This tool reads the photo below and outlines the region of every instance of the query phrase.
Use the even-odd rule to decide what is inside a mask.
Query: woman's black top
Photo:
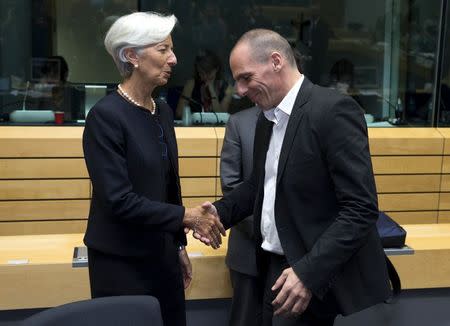
[[[93,190],[87,229],[84,241],[87,246],[103,252],[126,256],[140,256],[155,252],[164,255],[168,243],[187,244],[183,228],[184,207],[181,206],[181,195],[178,171],[178,157],[172,110],[163,102],[157,102],[157,116],[153,116],[149,111],[129,103],[116,92],[112,92],[99,101],[90,111],[87,117],[83,138],[83,146],[86,164],[93,186]]]

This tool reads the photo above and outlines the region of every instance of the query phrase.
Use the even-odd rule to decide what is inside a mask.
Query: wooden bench
[[[85,299],[89,297],[89,288],[87,268],[72,268],[73,248],[82,245],[82,234],[61,234],[59,235],[40,235],[6,236],[0,237],[0,309],[15,309],[49,307],[69,302]],[[408,234],[406,243],[415,250],[413,255],[397,256],[390,256],[399,273],[404,289],[412,289],[450,287],[450,224],[421,224],[419,225],[405,225]],[[193,239],[189,238],[188,250],[191,256],[194,276],[191,287],[186,291],[187,299],[199,299],[230,298],[231,292],[228,271],[224,262],[227,247],[226,241],[220,249],[215,251]],[[28,259],[28,263],[14,265],[24,259]]]

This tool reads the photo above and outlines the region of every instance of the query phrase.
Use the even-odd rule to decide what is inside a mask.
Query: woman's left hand
[[[183,249],[179,251],[180,266],[181,265],[184,287],[185,289],[188,288],[191,282],[192,278],[192,266],[188,255],[186,249]]]

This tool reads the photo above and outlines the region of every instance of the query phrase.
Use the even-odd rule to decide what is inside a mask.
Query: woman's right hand
[[[200,240],[207,245],[211,245],[215,249],[219,248],[222,242],[221,235],[226,236],[225,230],[219,218],[215,215],[209,212],[210,211],[199,206],[192,208],[185,208],[185,214],[183,220],[183,227],[193,230],[196,234],[201,236]]]

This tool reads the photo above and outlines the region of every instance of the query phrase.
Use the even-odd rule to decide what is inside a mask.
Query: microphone
[[[27,81],[25,93],[23,100],[22,106],[22,110],[25,111],[26,109],[25,110],[26,100],[28,95],[29,85],[30,84],[29,81]]]
[[[395,118],[391,119],[388,120],[390,120],[389,122],[395,125],[400,125],[405,123],[404,118],[403,116],[404,112],[401,99],[399,98],[398,97],[397,104],[396,106],[387,99],[381,96],[382,99],[387,103],[388,103],[390,107],[394,109]]]
[[[203,112],[202,112],[199,113],[200,117],[200,124],[203,124],[203,115],[206,113],[206,114],[209,112],[204,112],[204,108],[203,104],[196,100],[183,94],[180,91],[176,90],[176,91],[180,96],[182,98],[197,105],[201,107]],[[216,112],[213,109],[211,104],[211,112],[209,113],[213,113],[216,119],[216,123],[220,125],[220,121],[218,116]]]

